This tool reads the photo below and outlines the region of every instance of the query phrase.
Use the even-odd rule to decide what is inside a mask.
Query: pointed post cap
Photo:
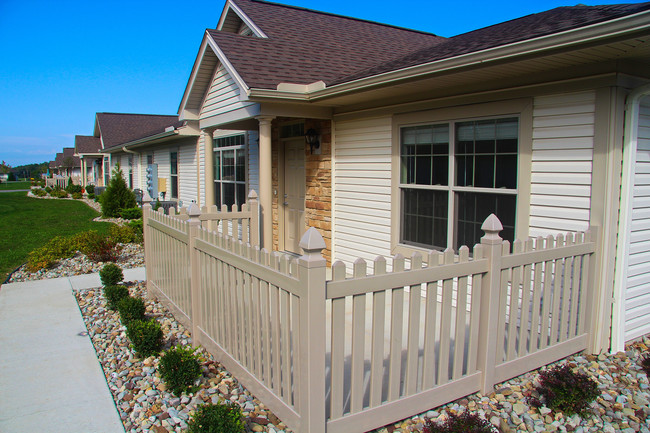
[[[149,195],[148,191],[145,191],[143,194],[142,201],[145,202],[152,202],[153,200],[151,196]]]
[[[248,199],[251,200],[255,199],[254,200],[258,199],[258,195],[256,191],[255,190],[251,190],[248,195]]]
[[[503,230],[502,224],[498,218],[495,214],[490,214],[486,219],[481,227],[485,234],[481,239],[481,243],[486,244],[500,244],[503,239],[499,236],[499,232]]]
[[[310,227],[304,234],[301,239],[299,246],[303,249],[304,253],[300,258],[301,262],[306,263],[307,267],[325,266],[326,262],[324,258],[322,257],[321,252],[326,246],[325,242],[321,235],[314,227]]]
[[[188,207],[187,209],[187,213],[190,217],[190,218],[194,217],[198,217],[201,213],[199,206],[195,203],[191,203]]]

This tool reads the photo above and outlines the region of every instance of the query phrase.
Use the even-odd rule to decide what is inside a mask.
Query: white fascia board
[[[268,36],[247,16],[235,3],[230,0],[228,0],[225,10],[226,12],[222,17],[219,24],[220,25],[219,30],[223,24],[223,21],[227,15],[227,9],[232,9],[239,17],[253,32],[256,37],[263,38],[268,38]]]
[[[249,88],[230,62],[220,48],[206,31],[206,39],[208,44],[215,54],[222,65],[237,84],[242,92],[248,94],[249,92]]]
[[[176,129],[172,131],[167,131],[154,135],[135,140],[115,146],[110,149],[104,151],[104,153],[115,153],[123,150],[123,149],[137,146],[141,145],[146,144],[153,141],[173,136],[178,135],[178,131]]]
[[[637,32],[650,29],[650,11],[646,11],[617,19],[559,33],[470,53],[368,77],[309,92],[293,92],[263,89],[253,89],[249,92],[250,98],[271,99],[270,98],[313,101],[338,96],[347,93],[360,91],[380,85],[386,85],[406,79],[410,79],[437,73],[449,72],[466,67],[485,64],[496,61],[515,60],[519,57],[540,53],[553,49],[570,48],[574,44],[592,43],[606,39],[620,37]]]
[[[183,116],[186,110],[185,108],[190,94],[193,87],[204,56],[208,45],[207,38],[208,40],[208,33],[206,30],[203,40],[199,49],[199,52],[193,66],[191,74],[187,84],[178,110],[178,114],[181,119],[179,120],[185,120]]]

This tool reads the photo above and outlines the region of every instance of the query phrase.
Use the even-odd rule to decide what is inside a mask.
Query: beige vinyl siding
[[[240,100],[240,89],[220,63],[217,67],[209,89],[200,111],[199,119],[203,119],[222,114],[254,104],[250,102],[244,102]]]
[[[333,207],[336,217],[334,221],[334,260],[341,260],[350,265],[359,257],[372,261],[378,255],[390,256],[391,252],[391,117],[377,118],[337,122],[335,126],[334,170],[335,174]]]
[[[156,149],[154,152],[154,163],[156,163],[158,167],[158,190],[159,198],[161,192],[165,190],[165,200],[171,200],[170,168],[170,154],[169,156],[170,148],[163,148],[161,149]],[[166,179],[166,188],[163,190],[160,179]]]
[[[183,206],[188,206],[192,201],[197,202],[197,185],[196,152],[196,147],[195,140],[190,140],[190,144],[185,144],[179,147],[178,163],[179,163],[178,171],[179,189],[179,200],[183,202]]]
[[[199,178],[199,185],[200,205],[204,206],[206,202],[205,199],[205,158],[204,154],[205,144],[205,139],[202,133],[199,138],[199,156],[198,154],[199,168],[198,172]]]
[[[595,93],[591,92],[576,93],[536,97],[534,101],[533,116],[533,134],[531,176],[530,236],[544,236],[560,232],[585,230],[589,227],[594,133]]]
[[[255,190],[259,196],[259,131],[248,131],[247,134],[248,180],[248,191]]]
[[[632,206],[632,222],[630,227],[629,246],[625,300],[625,342],[650,332],[650,189],[650,98],[645,97],[640,106],[636,161],[634,175]]]

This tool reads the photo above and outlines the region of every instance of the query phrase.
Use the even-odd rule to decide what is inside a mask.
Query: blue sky
[[[52,160],[63,147],[74,147],[74,135],[92,135],[95,112],[114,112],[160,114],[175,114],[177,110],[205,29],[216,27],[225,0],[178,2],[163,0],[69,1],[0,0],[0,45],[3,49],[0,64],[0,158],[13,166]],[[554,0],[526,1],[485,1],[441,2],[410,0],[393,1],[287,0],[283,3],[427,31],[443,36],[451,36],[558,6],[577,4]],[[618,3],[601,0],[591,4]]]

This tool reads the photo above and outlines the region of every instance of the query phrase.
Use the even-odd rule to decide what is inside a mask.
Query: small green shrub
[[[127,224],[132,230],[134,234],[134,238],[135,238],[134,242],[141,243],[143,242],[143,220],[141,219],[135,219],[137,220],[132,220],[127,223]]]
[[[145,320],[145,313],[146,309],[144,301],[140,298],[136,297],[126,296],[119,300],[117,304],[117,310],[119,313],[123,324],[127,325],[130,321],[137,320]]]
[[[89,198],[87,199],[94,200],[95,198],[95,194],[93,193],[88,193],[87,197]]]
[[[107,302],[107,305],[110,310],[117,310],[120,301],[125,298],[129,296],[129,291],[127,287],[123,285],[116,285],[106,285],[104,288],[104,296]]]
[[[575,373],[567,364],[552,367],[541,372],[539,376],[539,385],[536,389],[542,397],[544,401],[534,398],[529,398],[529,402],[534,406],[541,407],[544,402],[548,407],[555,411],[560,411],[569,415],[576,414],[583,414],[588,408],[590,404],[600,394],[596,382],[583,373]]]
[[[115,224],[110,227],[109,231],[109,235],[115,242],[120,243],[130,243],[137,242],[137,235],[131,227],[127,225],[119,225]]]
[[[101,269],[99,273],[101,282],[105,286],[114,285],[122,281],[124,277],[122,270],[120,267],[113,263],[108,263]]]
[[[429,419],[426,421],[423,433],[492,433],[498,430],[488,421],[477,414],[465,411],[459,415],[452,414],[441,424],[436,424]]]
[[[94,192],[95,186],[91,184],[86,186],[86,192],[89,194],[94,194]]]
[[[161,204],[158,198],[157,198],[155,202],[152,207],[153,212],[154,211],[157,211],[161,206]]]
[[[83,194],[80,192],[76,192],[72,193],[72,198],[76,200],[82,199],[83,198]]]
[[[246,429],[243,421],[240,407],[236,405],[224,404],[218,404],[200,405],[188,423],[188,433],[243,433]]]
[[[50,194],[51,196],[57,198],[66,198],[68,197],[68,193],[64,190],[59,189],[55,189],[50,192]]]
[[[70,182],[66,188],[65,191],[71,194],[78,193],[82,193],[82,191],[83,187],[81,185],[77,185],[73,184]]]
[[[141,356],[149,356],[158,354],[162,348],[163,340],[163,333],[160,324],[155,320],[146,321],[140,320],[132,320],[126,326],[127,328],[126,333],[135,351]]]
[[[60,236],[56,236],[43,246],[34,250],[28,254],[27,263],[27,267],[30,272],[35,272],[41,269],[50,268],[58,259],[73,257],[77,249],[75,243],[69,238],[65,238]]]
[[[120,213],[122,218],[124,219],[133,220],[137,219],[142,218],[142,213],[141,209],[137,207],[132,207],[134,208],[128,208],[122,209]]]
[[[160,360],[160,372],[161,376],[170,389],[174,394],[179,395],[188,390],[191,390],[194,381],[201,376],[201,368],[198,360],[193,348],[189,347],[176,346],[164,353]]]
[[[47,193],[45,190],[38,188],[40,189],[36,189],[32,190],[32,193],[37,196],[39,197],[43,197],[47,195]]]
[[[117,164],[112,172],[110,181],[100,200],[103,215],[109,217],[119,217],[121,209],[137,207],[134,193],[128,189],[121,170],[119,164]]]
[[[49,194],[50,192],[51,194],[52,188],[48,186],[49,187],[45,187],[45,191]]]

